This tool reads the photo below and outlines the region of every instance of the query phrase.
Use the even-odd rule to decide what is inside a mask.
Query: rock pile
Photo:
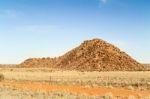
[[[24,61],[24,62],[18,65],[18,67],[32,68],[46,67],[50,67],[54,66],[54,65],[56,62],[56,58],[31,58]]]
[[[106,42],[100,39],[92,39],[94,40],[89,40],[85,41],[78,47],[70,51],[64,55],[58,58],[52,59],[53,58],[46,59],[48,58],[42,59],[29,59],[22,64],[21,65],[21,66],[30,67],[50,67],[67,69],[74,70],[82,70],[95,71],[93,70],[100,71],[130,71],[141,70],[145,67],[133,59],[128,55],[124,52],[123,52],[119,49],[113,45]]]

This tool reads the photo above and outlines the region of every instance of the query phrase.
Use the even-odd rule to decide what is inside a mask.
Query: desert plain
[[[150,71],[111,71],[107,72],[91,71],[87,71],[63,70],[47,68],[0,68],[0,74],[4,76],[2,78],[1,76],[0,89],[0,99],[149,99],[150,97]]]

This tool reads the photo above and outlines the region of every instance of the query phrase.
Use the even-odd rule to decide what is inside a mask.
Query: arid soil
[[[107,42],[100,39],[95,39],[91,40],[88,40],[83,42],[80,46],[75,48],[62,56],[61,56],[57,58],[34,58],[28,59],[19,65],[18,67],[26,67],[30,68],[35,67],[46,67],[64,69],[70,70],[74,70],[93,71],[137,71],[144,70],[144,66],[143,65],[139,63],[124,52],[122,51],[118,48],[111,44],[107,43]]]
[[[52,85],[45,83],[41,84],[43,83],[37,83],[33,82],[35,83],[27,82],[29,83],[25,82],[24,83],[20,82],[11,82],[5,81],[0,83],[0,87],[4,88],[8,88],[16,90],[26,91],[30,90],[29,91],[35,92],[40,91],[45,93],[45,98],[46,96],[47,98],[46,93],[53,91],[61,91],[68,92],[76,94],[84,94],[96,96],[104,96],[109,93],[114,97],[124,97],[128,98],[129,96],[133,96],[137,98],[140,97],[148,97],[150,94],[150,92],[148,91],[143,91],[131,90],[120,88],[114,88],[98,87],[89,87],[75,86],[63,85],[65,86],[59,85]]]

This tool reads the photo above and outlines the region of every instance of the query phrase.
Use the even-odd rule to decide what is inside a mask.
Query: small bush
[[[111,93],[107,93],[102,97],[105,99],[113,99],[113,94]]]
[[[0,81],[4,80],[4,75],[2,74],[0,74]]]

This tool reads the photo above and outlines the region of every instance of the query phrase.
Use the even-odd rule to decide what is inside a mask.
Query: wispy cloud
[[[98,3],[100,8],[106,5],[107,5],[108,1],[109,0],[98,0]]]
[[[7,9],[3,9],[5,10],[0,10],[0,16],[5,17],[16,17],[17,15],[16,11],[15,10]]]
[[[99,0],[100,2],[101,3],[106,4],[108,0]]]
[[[57,26],[53,25],[26,25],[24,26],[19,26],[15,28],[16,33],[17,32],[28,33],[49,33],[56,32],[58,30]]]

